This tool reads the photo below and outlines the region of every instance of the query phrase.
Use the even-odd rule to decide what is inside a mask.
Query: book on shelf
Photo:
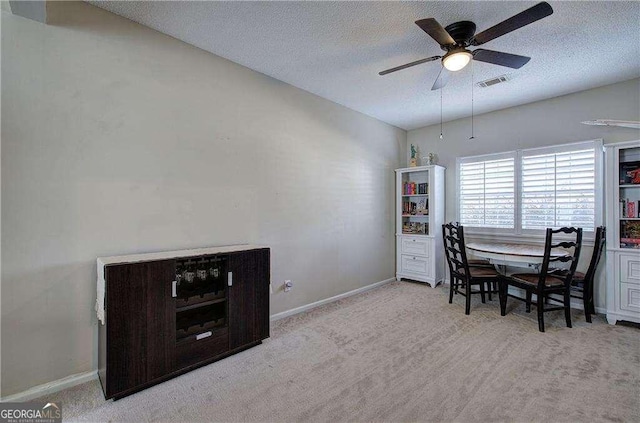
[[[424,195],[428,194],[428,183],[405,182],[403,185],[403,195]]]
[[[621,218],[640,218],[640,200],[636,201],[622,198],[620,201],[620,207],[619,214]]]
[[[402,234],[420,234],[424,235],[428,234],[428,223],[414,222],[404,222],[402,229]]]
[[[404,202],[403,203],[403,207],[402,214],[404,215],[408,215],[415,214],[417,204],[414,202],[406,201]]]
[[[623,248],[636,248],[640,249],[640,238],[621,238],[620,241],[620,247]]]
[[[414,215],[428,215],[428,201],[426,198],[422,198],[416,202],[408,201],[403,201],[402,214],[403,216]]]

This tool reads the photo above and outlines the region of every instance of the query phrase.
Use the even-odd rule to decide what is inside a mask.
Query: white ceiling
[[[413,22],[420,18],[434,17],[444,26],[460,20],[474,20],[479,32],[537,3],[529,1],[421,2],[296,2],[90,1],[95,5],[272,77],[401,128],[412,129],[436,123],[440,121],[440,92],[430,89],[440,69],[440,62],[431,62],[381,77],[379,71],[430,56],[443,54],[438,45]],[[640,76],[640,2],[621,2],[549,1],[554,10],[553,15],[485,44],[483,48],[530,56],[531,62],[517,70],[475,61],[473,68],[475,82],[508,73],[512,81],[487,88],[476,88],[474,94],[475,114],[483,113],[634,78]],[[443,92],[443,112],[445,121],[467,116],[471,113],[471,66],[452,75]]]

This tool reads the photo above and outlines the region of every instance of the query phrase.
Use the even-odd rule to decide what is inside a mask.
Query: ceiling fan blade
[[[432,61],[436,60],[441,59],[441,56],[434,56],[432,57],[431,57],[412,62],[399,66],[392,68],[379,72],[379,75],[386,75],[386,74],[405,69],[413,66]]]
[[[496,51],[481,49],[477,49],[472,52],[474,60],[475,60],[498,65],[518,69],[528,63],[531,58],[529,57]]]
[[[455,44],[454,40],[448,32],[433,18],[429,18],[425,19],[422,19],[415,22],[416,24],[442,46],[445,45]]]
[[[433,92],[433,90],[437,90],[442,88],[447,84],[449,77],[450,73],[446,68],[442,67],[438,76],[431,89]]]
[[[534,6],[476,35],[470,44],[478,46],[508,33],[516,30],[552,14],[554,9],[546,2],[541,2]]]

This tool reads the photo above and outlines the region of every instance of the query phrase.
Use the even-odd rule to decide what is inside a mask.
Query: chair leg
[[[528,313],[530,313],[531,309],[532,297],[532,292],[530,291],[526,291],[526,310],[524,310]],[[540,301],[540,299],[537,300]]]
[[[583,293],[583,305],[585,313],[585,318],[588,323],[592,323],[591,314],[595,314],[593,299],[593,294],[592,289],[587,287]]]
[[[564,294],[564,308],[566,324],[568,328],[572,328],[571,320],[570,301],[570,288],[566,287]]]
[[[542,293],[538,293],[537,296],[538,297],[537,304],[537,315],[539,327],[539,331],[541,332],[545,332],[544,323],[544,306],[543,297]]]
[[[466,295],[465,300],[465,315],[469,315],[470,313],[471,290],[471,288],[470,284],[468,279],[465,283],[465,291]]]
[[[454,284],[455,285],[454,279],[455,278],[451,277],[450,284],[449,300],[449,304],[451,304],[452,303],[453,295],[455,288]]]
[[[492,293],[491,282],[487,282],[486,284],[487,288],[488,301],[492,301]]]
[[[589,304],[589,300],[588,297],[587,292],[583,292],[583,306],[585,315],[585,319],[588,323],[592,323],[591,314],[591,304]]]
[[[485,296],[485,283],[483,282],[482,281],[479,285],[481,296],[481,300],[483,304],[486,303]]]
[[[505,282],[501,281],[499,281],[498,285],[499,289],[498,291],[500,304],[501,316],[505,316],[506,314],[506,308],[507,296],[508,286]]]
[[[537,312],[538,316],[537,315],[538,319],[539,331],[541,332],[545,332],[544,321],[544,314],[542,310],[540,309],[544,306],[542,305],[544,304],[540,303],[537,308],[538,308]]]

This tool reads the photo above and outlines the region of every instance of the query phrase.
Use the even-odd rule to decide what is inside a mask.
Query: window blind
[[[514,157],[501,159],[480,161],[461,162],[459,169],[459,216],[461,224],[476,227],[501,228],[514,228],[515,206],[514,188],[515,184],[514,171]]]
[[[595,148],[528,156],[524,153],[522,158],[521,183],[521,224],[523,229],[544,229],[548,227],[577,226],[582,228],[586,231],[593,231],[595,226]]]

